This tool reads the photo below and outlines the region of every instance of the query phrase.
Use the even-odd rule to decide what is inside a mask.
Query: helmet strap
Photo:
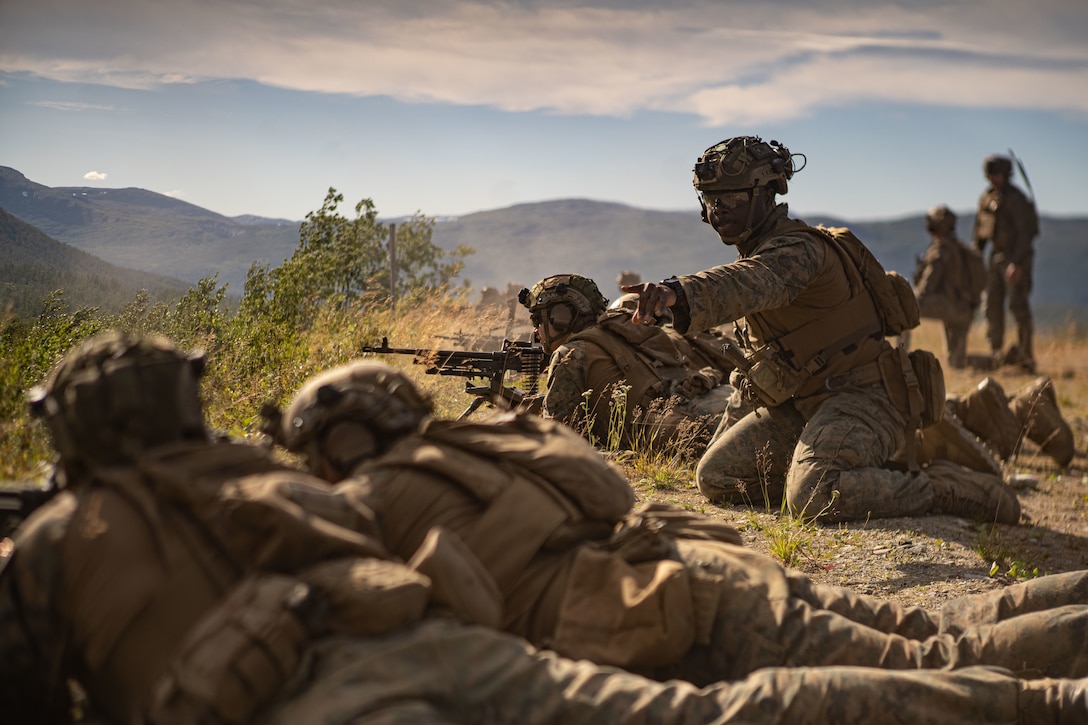
[[[572,333],[555,331],[554,337],[549,334],[549,329],[553,329],[549,323],[538,327],[537,336],[541,344],[550,355],[553,352],[564,342],[569,338]]]

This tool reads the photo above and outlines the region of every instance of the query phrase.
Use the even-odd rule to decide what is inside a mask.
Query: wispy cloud
[[[31,101],[30,105],[68,112],[97,111],[113,111],[114,107],[107,105],[60,101]]]
[[[729,2],[696,0],[661,3],[410,0],[360,3],[348,0],[280,0],[275,3],[214,3],[180,0],[165,4],[117,0],[40,0],[0,5],[0,71],[36,73],[50,78],[141,88],[206,79],[245,78],[289,89],[488,106],[511,111],[542,109],[558,113],[622,116],[645,110],[697,113],[708,123],[767,121],[801,117],[819,107],[876,99],[944,105],[1088,111],[1088,94],[1068,92],[1088,85],[1088,4],[1066,0],[974,0],[871,3],[867,0]]]
[[[89,171],[83,175],[82,179],[93,181],[103,181],[108,178],[108,174],[103,172],[93,171]]]

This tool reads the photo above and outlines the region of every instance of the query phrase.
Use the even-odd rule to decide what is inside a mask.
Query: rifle
[[[458,416],[458,420],[464,419],[486,402],[493,405],[501,400],[512,406],[520,403],[525,396],[535,394],[538,389],[538,378],[544,365],[545,355],[543,347],[524,341],[504,340],[500,351],[447,350],[418,348],[393,348],[388,346],[388,339],[383,337],[380,346],[363,345],[359,351],[363,353],[413,355],[413,364],[426,365],[425,374],[466,377],[465,392],[476,397],[468,407]],[[528,378],[528,390],[523,391],[505,384],[506,372],[521,374]]]
[[[1015,154],[1011,148],[1008,148],[1009,154],[1012,160],[1015,164],[1024,182],[1029,194],[1029,196],[1033,204],[1035,203],[1035,199],[1033,190],[1025,169],[1020,159]]]
[[[0,482],[0,538],[10,536],[20,523],[39,507],[49,501],[59,490],[54,477],[46,479],[7,481]]]

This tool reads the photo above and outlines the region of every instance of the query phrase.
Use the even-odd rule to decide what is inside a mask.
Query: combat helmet
[[[984,175],[988,175],[995,172],[1006,174],[1010,179],[1012,175],[1012,161],[1009,157],[998,154],[993,154],[986,157],[983,164]]]
[[[700,156],[695,164],[693,185],[699,192],[744,190],[768,186],[776,193],[783,195],[788,191],[787,181],[794,175],[793,156],[788,148],[776,141],[764,142],[759,136],[739,136],[724,140],[706,149]]]
[[[50,429],[61,467],[71,475],[77,466],[129,464],[153,447],[188,440],[209,440],[200,400],[199,381],[204,369],[204,353],[183,354],[167,339],[155,336],[139,337],[113,331],[90,338],[72,350],[53,369],[44,383],[28,391],[31,414],[42,419]]]
[[[928,232],[935,233],[944,230],[951,230],[955,228],[957,218],[953,211],[945,205],[940,205],[928,210],[926,217],[926,228]]]
[[[564,334],[578,331],[591,325],[606,308],[608,302],[592,279],[576,274],[562,274],[548,277],[536,283],[531,289],[523,288],[518,297],[520,303],[529,310],[532,324],[538,328],[545,317],[556,331]]]
[[[342,421],[354,421],[366,428],[383,448],[403,436],[416,430],[433,409],[430,400],[421,393],[406,375],[383,363],[367,360],[359,360],[324,372],[312,378],[300,388],[284,412],[271,405],[265,405],[261,412],[264,422],[261,429],[290,451],[311,457],[320,452],[320,436],[335,423]]]
[[[641,282],[641,275],[633,270],[626,269],[618,273],[616,281],[617,288],[621,288],[625,286],[640,284]]]

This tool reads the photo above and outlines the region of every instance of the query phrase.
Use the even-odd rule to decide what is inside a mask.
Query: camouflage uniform
[[[0,672],[0,703],[11,722],[67,722],[67,694],[62,676],[74,675],[87,690],[95,713],[117,722],[198,722],[198,712],[212,722],[297,723],[548,723],[710,723],[739,721],[766,706],[762,698],[771,697],[783,714],[803,712],[815,722],[828,722],[825,701],[829,690],[880,692],[869,673],[846,670],[802,676],[798,672],[768,674],[749,682],[700,690],[685,682],[658,683],[630,674],[539,652],[519,638],[449,619],[435,618],[367,636],[320,635],[305,643],[306,635],[293,631],[291,642],[299,651],[270,657],[256,641],[272,639],[268,632],[255,632],[249,667],[281,666],[278,689],[259,693],[265,700],[255,713],[206,712],[176,698],[167,705],[155,701],[178,658],[184,626],[202,614],[190,592],[168,577],[151,589],[125,587],[126,578],[151,552],[134,548],[139,542],[104,533],[96,541],[111,554],[90,572],[67,572],[56,542],[73,526],[84,526],[72,509],[86,509],[66,497],[34,517],[16,544],[17,553],[0,582],[0,641],[6,654]],[[124,634],[95,632],[94,624],[112,624],[108,617],[97,620],[87,616],[104,598],[94,590],[107,583],[119,589],[109,602],[128,611],[150,598],[154,604],[143,616],[169,605],[171,618],[157,620],[170,631],[151,635],[145,642]],[[995,718],[1023,707],[1025,687],[1008,674],[966,671],[952,678],[979,692],[990,692],[1002,704],[985,708],[957,697],[944,705],[965,714],[986,713]],[[903,697],[926,702],[944,690],[935,677],[884,678],[880,684]],[[223,673],[198,673],[231,681],[237,662],[221,662]],[[134,621],[135,629],[146,633],[144,618]],[[192,570],[191,562],[173,561],[175,567]],[[307,664],[292,670],[295,661]]]
[[[833,522],[945,512],[1013,524],[1019,520],[1020,510],[1014,494],[992,473],[973,472],[952,463],[918,468],[915,431],[939,420],[944,408],[943,377],[932,354],[893,349],[885,338],[917,324],[917,304],[908,282],[884,270],[850,230],[815,228],[788,217],[788,207],[774,198],[786,192],[794,158],[785,146],[755,137],[734,137],[707,149],[696,164],[694,179],[705,221],[712,225],[722,241],[739,249],[736,262],[643,286],[633,320],[644,324],[668,307],[677,331],[711,329],[733,321],[750,359],[742,373],[731,381],[738,392],[696,469],[696,481],[702,493],[716,503],[786,502],[791,513]],[[909,470],[885,465],[904,450]]]
[[[547,385],[542,411],[545,416],[563,421],[580,430],[588,427],[592,439],[599,444],[607,444],[619,430],[618,440],[626,447],[647,448],[657,438],[683,437],[707,442],[717,425],[733,390],[721,384],[728,372],[722,369],[725,364],[701,365],[689,342],[676,332],[664,327],[648,328],[632,325],[628,311],[616,310],[605,313],[598,325],[572,336],[552,354],[546,377]],[[637,385],[644,378],[649,385]],[[641,368],[646,374],[636,376]]]
[[[989,243],[991,247],[988,268],[988,282],[984,312],[987,323],[987,336],[994,354],[1003,350],[1005,331],[1005,306],[1007,297],[1010,312],[1016,320],[1019,351],[1022,360],[1033,361],[1033,321],[1029,301],[1032,285],[1034,251],[1033,241],[1038,233],[1038,217],[1034,203],[1019,188],[1007,182],[1003,188],[989,187],[980,195],[973,235],[975,247],[982,253]],[[1007,180],[1012,178],[1011,160],[1005,157],[989,157],[984,166],[985,171],[1004,170]],[[1006,281],[1006,270],[1014,263],[1020,270],[1020,280],[1011,284]]]
[[[720,687],[701,692],[687,683],[658,683],[630,674],[540,653],[519,638],[447,618],[417,621],[421,611],[407,612],[399,625],[366,636],[311,632],[289,611],[270,621],[259,602],[238,611],[234,628],[215,632],[211,649],[223,652],[183,668],[190,634],[222,606],[200,586],[192,588],[208,561],[185,560],[202,538],[195,528],[172,540],[187,524],[185,513],[170,506],[106,495],[107,503],[96,511],[95,496],[64,493],[32,518],[19,533],[0,582],[0,642],[6,655],[0,668],[0,706],[12,722],[66,722],[69,703],[64,676],[74,676],[86,690],[95,712],[113,722],[402,723],[693,723],[725,722],[725,712],[756,708],[745,693],[785,687],[783,709],[819,707],[818,698],[844,675],[836,672],[801,683],[756,681],[744,687]],[[146,536],[125,536],[124,518],[139,519],[153,512],[174,531],[157,533],[157,546],[146,547]],[[95,566],[72,572],[64,558],[68,541],[94,536]],[[1006,674],[979,685],[1009,699],[1004,708],[1015,708],[1020,687]],[[149,582],[138,575],[163,554],[169,558],[168,575]],[[324,489],[308,491],[305,475],[293,473],[293,495],[329,498]],[[904,678],[902,690],[919,695],[938,688],[935,682]],[[225,598],[234,585],[228,571],[206,572]],[[392,588],[399,565],[387,561],[387,569],[370,572]],[[249,647],[228,649],[250,620]],[[972,683],[983,675],[966,673],[962,679]],[[848,679],[859,688],[865,677]]]
[[[765,493],[773,503],[785,497],[791,511],[834,521],[918,515],[934,510],[934,491],[926,473],[893,470],[882,467],[905,442],[906,420],[888,395],[880,376],[858,383],[827,383],[861,365],[869,364],[891,349],[883,338],[865,337],[853,352],[826,369],[793,399],[773,408],[750,412],[740,401],[732,408],[739,420],[724,420],[718,435],[699,462],[696,480],[703,494],[715,502],[763,502]],[[676,328],[682,332],[689,328],[702,329],[767,310],[777,311],[783,318],[811,289],[820,294],[839,289],[837,302],[850,294],[840,260],[816,234],[797,230],[783,203],[765,225],[763,233],[751,241],[752,254],[743,253],[737,262],[675,279],[683,301],[672,308]],[[791,229],[786,235],[775,230],[779,224]]]
[[[404,381],[365,362],[324,373],[303,387],[281,420],[280,440],[297,452],[324,449],[337,460],[356,460],[348,478],[335,489],[373,505],[382,523],[383,539],[394,553],[405,555],[418,549],[426,532],[440,526],[464,541],[493,577],[506,604],[502,627],[567,656],[621,666],[662,679],[679,678],[698,684],[743,678],[765,666],[858,666],[894,670],[988,665],[1037,668],[1046,674],[1072,676],[1088,674],[1083,644],[1088,633],[1088,571],[1047,579],[957,603],[954,615],[933,614],[818,585],[764,556],[741,547],[735,530],[718,522],[659,505],[631,511],[633,496],[623,475],[567,427],[529,415],[506,414],[483,422],[441,421],[422,415],[417,431],[404,430],[382,450],[360,455],[340,426],[366,426],[363,419],[397,417],[401,407],[395,400],[388,409],[378,401],[386,384],[402,399]],[[338,429],[336,442],[325,434]]]
[[[622,309],[606,309],[607,302],[593,280],[574,274],[552,275],[523,290],[518,299],[529,311],[539,340],[551,357],[547,374],[547,393],[524,402],[522,408],[557,419],[586,434],[595,445],[645,449],[668,440],[684,440],[701,448],[709,439],[728,400],[729,389],[719,386],[731,368],[709,332],[682,336],[670,327],[649,327],[632,325],[629,312]]]
[[[429,585],[427,578],[387,558],[378,542],[362,533],[373,525],[358,503],[277,464],[261,449],[196,440],[191,428],[186,442],[156,445],[126,465],[97,466],[93,459],[64,461],[69,486],[0,545],[0,705],[8,721],[69,722],[66,676],[77,677],[99,714],[114,722],[183,723],[297,722],[422,723],[442,722],[711,723],[759,720],[816,723],[866,718],[892,696],[904,698],[898,711],[918,720],[955,716],[980,722],[1006,722],[1021,714],[1041,719],[1088,713],[1084,683],[1067,681],[1019,682],[1008,672],[974,669],[952,674],[876,677],[849,669],[814,672],[768,671],[748,681],[699,691],[684,683],[652,683],[634,676],[537,652],[520,640],[447,620],[419,623]],[[76,412],[93,413],[85,394],[117,413],[142,395],[114,397],[135,380],[156,378],[129,374],[122,363],[110,390],[100,390],[77,368]],[[62,450],[77,451],[83,439],[57,441]],[[138,428],[120,434],[129,443],[143,432]],[[157,382],[169,381],[180,367],[174,364]],[[53,416],[65,404],[46,399]],[[848,696],[845,707],[831,693]]]
[[[921,317],[941,320],[944,327],[949,366],[962,369],[967,364],[967,340],[969,329],[979,303],[972,293],[970,282],[967,255],[977,254],[955,237],[955,216],[945,207],[938,207],[927,214],[927,224],[932,236],[931,242],[920,260],[914,281]]]
[[[297,654],[308,665],[284,674],[283,688],[252,716],[234,720],[219,712],[217,722],[290,723],[541,723],[745,723],[865,723],[877,712],[897,714],[901,722],[959,722],[1004,723],[1031,716],[1026,722],[1056,722],[1060,714],[1071,722],[1088,715],[1085,682],[1019,681],[1010,672],[991,668],[970,668],[949,672],[891,672],[853,667],[765,669],[739,682],[705,688],[678,681],[657,683],[620,671],[537,651],[522,640],[488,629],[439,617],[368,637],[329,635],[315,638]],[[197,722],[192,712],[171,719],[169,712],[139,713],[153,695],[134,688],[115,673],[96,672],[97,649],[64,637],[70,618],[95,600],[69,596],[75,575],[65,572],[55,542],[72,520],[60,503],[37,515],[16,546],[18,551],[0,577],[0,645],[5,653],[0,669],[0,706],[10,722],[69,723],[65,674],[91,684],[92,713],[120,722]],[[82,585],[92,590],[111,569],[122,583],[131,563],[132,542],[114,541],[112,557],[92,576],[83,576]],[[139,654],[150,675],[160,672],[175,650],[143,649]],[[109,693],[99,701],[99,686]]]
[[[331,493],[324,482],[278,464],[265,448],[207,441],[200,418],[194,376],[172,348],[106,335],[65,359],[53,390],[39,399],[59,449],[67,486],[0,545],[0,709],[11,722],[68,722],[71,717],[67,678],[74,678],[86,693],[94,715],[115,722],[181,723],[302,722],[580,722],[719,722],[735,697],[727,687],[701,694],[688,684],[659,684],[631,675],[538,653],[521,640],[449,619],[422,621],[440,583],[472,574],[472,559],[448,580],[440,567],[431,579],[395,560],[374,537],[372,513],[349,496]],[[80,454],[91,440],[113,440],[119,447]],[[154,410],[178,415],[178,420],[155,421]],[[994,684],[1007,691],[1011,680]]]

